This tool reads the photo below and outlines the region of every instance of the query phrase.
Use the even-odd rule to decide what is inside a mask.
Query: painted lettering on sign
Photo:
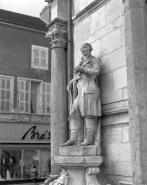
[[[29,133],[31,134],[30,138],[31,140],[36,138],[38,140],[49,140],[51,137],[51,132],[46,130],[43,134],[41,134],[37,131],[36,130],[37,126],[32,126],[23,136],[21,139],[22,140],[24,140]]]

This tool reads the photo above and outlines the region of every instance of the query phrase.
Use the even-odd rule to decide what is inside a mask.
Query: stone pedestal
[[[61,175],[60,175],[59,179],[56,180],[57,182],[61,182],[61,180],[63,184],[66,184],[64,181],[68,182],[67,184],[76,185],[99,185],[98,181],[97,180],[97,175],[100,171],[99,167],[103,162],[103,157],[101,156],[96,156],[96,146],[68,146],[66,147],[60,147],[59,152],[60,156],[55,156],[54,159],[54,164],[61,167],[62,169]]]

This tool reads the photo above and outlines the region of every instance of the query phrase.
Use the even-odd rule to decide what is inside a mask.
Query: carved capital
[[[85,177],[86,185],[100,185],[98,181],[97,182],[97,177],[96,176],[100,171],[101,170],[97,167],[93,167],[91,168],[87,168],[85,172]]]
[[[56,24],[50,28],[45,37],[50,40],[52,48],[57,47],[61,47],[65,48],[67,44],[67,28]]]

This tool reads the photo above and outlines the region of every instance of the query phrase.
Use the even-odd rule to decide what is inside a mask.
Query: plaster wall
[[[101,57],[102,61],[102,65],[101,70],[99,77],[99,85],[101,93],[102,107],[103,116],[102,117],[102,142],[103,152],[102,154],[105,158],[104,169],[105,167],[105,172],[116,185],[120,180],[127,181],[131,181],[132,177],[131,160],[131,156],[129,138],[129,128],[128,126],[129,122],[128,113],[121,113],[125,110],[128,110],[128,104],[127,81],[126,64],[125,41],[124,16],[124,5],[121,0],[110,0],[105,2],[90,12],[85,14],[83,17],[75,19],[74,24],[73,30],[74,34],[74,55],[75,67],[80,61],[81,56],[80,49],[81,45],[86,42],[91,43],[93,47],[93,51],[92,53],[94,56]],[[77,13],[78,13],[93,1],[81,0],[83,1],[74,1],[74,16],[76,17]],[[82,8],[79,7],[80,3],[82,3]]]

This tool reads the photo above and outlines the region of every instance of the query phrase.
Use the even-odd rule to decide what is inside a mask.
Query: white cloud
[[[24,14],[32,16],[39,17],[39,15],[42,10],[42,9],[48,4],[43,1],[45,0],[0,0],[1,9],[2,9],[15,12]]]

